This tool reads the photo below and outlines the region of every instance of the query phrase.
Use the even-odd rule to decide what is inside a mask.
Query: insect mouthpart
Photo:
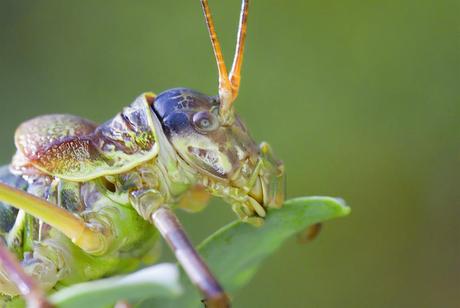
[[[275,158],[271,149],[267,143],[262,143],[260,146],[260,151],[258,160],[249,179],[244,187],[247,190],[248,196],[265,208],[277,208],[281,207],[284,201],[285,193],[285,179],[284,166],[281,161],[280,161]],[[242,184],[241,181],[242,177],[240,176],[236,183]],[[245,168],[246,164],[242,166]]]
[[[277,208],[281,207],[284,201],[285,191],[285,177],[283,164],[275,158],[267,143],[262,143],[255,157],[251,155],[243,160],[237,169],[225,180],[220,180],[215,177],[202,174],[200,182],[200,185],[205,186],[212,195],[223,198],[227,203],[231,204],[233,209],[242,220],[258,226],[262,224],[268,208]],[[194,149],[200,155],[209,155],[201,150]]]
[[[259,173],[259,181],[260,181],[263,193],[263,198],[264,206],[268,207],[279,208],[282,206],[285,198],[285,177],[284,166],[281,161],[280,161],[275,158],[271,149],[267,143],[262,143],[260,147],[261,149],[261,158],[260,158],[262,166]]]

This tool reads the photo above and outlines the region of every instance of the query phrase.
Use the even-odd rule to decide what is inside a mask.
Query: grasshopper
[[[248,0],[242,1],[235,54],[231,71],[227,71],[207,0],[200,0],[218,69],[218,96],[209,96],[187,88],[178,88],[167,90],[157,95],[152,92],[143,93],[112,119],[100,125],[76,116],[59,114],[39,116],[20,125],[15,134],[16,153],[10,165],[0,169],[0,230],[2,239],[0,249],[0,292],[5,298],[23,295],[29,307],[49,307],[44,294],[53,288],[129,271],[152,261],[153,252],[160,235],[166,240],[192,282],[199,288],[207,305],[211,307],[228,307],[230,303],[223,289],[193,247],[172,210],[178,207],[193,210],[211,195],[219,197],[231,205],[233,210],[242,221],[258,226],[262,224],[268,208],[281,206],[284,199],[284,165],[275,158],[268,144],[257,145],[234,110],[233,103],[238,96],[247,25]]]

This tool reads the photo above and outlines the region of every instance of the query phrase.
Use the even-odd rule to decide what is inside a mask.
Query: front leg
[[[203,301],[206,307],[213,308],[226,308],[230,307],[230,302],[222,287],[220,285],[196,250],[194,248],[187,236],[182,226],[173,211],[166,207],[159,207],[151,216],[152,221],[175,254],[177,259],[191,280],[199,289],[205,298]]]

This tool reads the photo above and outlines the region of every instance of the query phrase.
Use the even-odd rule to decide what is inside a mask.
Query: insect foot
[[[230,308],[231,306],[230,301],[227,295],[225,294],[221,294],[221,295],[211,299],[203,299],[202,302],[203,303],[205,308]]]

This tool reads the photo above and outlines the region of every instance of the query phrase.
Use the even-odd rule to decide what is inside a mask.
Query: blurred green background
[[[460,1],[377,1],[310,0],[287,1],[261,0],[251,3],[248,38],[241,91],[236,106],[257,140],[268,140],[287,165],[289,196],[310,195],[342,196],[353,208],[352,216],[327,224],[315,242],[302,247],[293,239],[263,265],[259,273],[246,288],[234,296],[236,307],[460,307],[460,84]],[[73,113],[101,122],[111,117],[143,91],[153,90],[158,93],[171,87],[185,86],[211,94],[217,93],[217,73],[202,15],[199,1],[3,1],[0,7],[0,115],[1,161],[7,164],[14,151],[13,133],[19,123],[33,116],[50,113]],[[205,211],[195,215],[181,215],[196,243],[234,217],[229,207],[216,200]],[[227,61],[231,61],[240,4],[238,0],[212,0],[211,5]]]

